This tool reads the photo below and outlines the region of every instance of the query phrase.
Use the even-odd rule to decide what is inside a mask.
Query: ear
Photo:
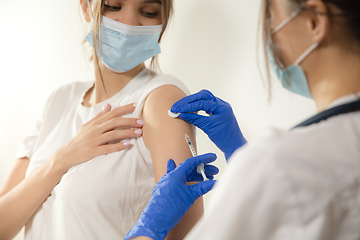
[[[324,40],[329,32],[330,22],[328,15],[329,11],[326,5],[323,1],[315,0],[308,0],[304,6],[307,9],[311,11],[309,15],[310,17],[308,22],[307,25],[311,33],[313,42],[320,42]]]
[[[88,1],[90,0],[80,0],[80,4],[82,11],[83,14],[86,22],[90,22],[91,20],[91,9],[89,9],[89,5]]]

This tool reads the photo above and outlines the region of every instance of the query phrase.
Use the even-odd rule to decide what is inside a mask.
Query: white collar
[[[359,93],[347,95],[339,98],[328,105],[327,109],[328,109],[342,105],[355,101],[360,100],[360,92],[357,92]]]

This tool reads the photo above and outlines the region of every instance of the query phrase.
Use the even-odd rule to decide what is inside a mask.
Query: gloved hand
[[[198,165],[201,163],[207,164],[216,160],[216,154],[206,154],[196,157],[190,158],[176,168],[175,164],[173,160],[169,160],[167,164],[167,172],[155,186],[149,202],[135,225],[124,238],[125,240],[140,236],[145,236],[156,240],[165,239],[170,230],[178,223],[197,199],[211,190],[215,182],[215,180],[204,181],[191,186],[186,184],[186,182],[191,180],[196,171]],[[213,172],[218,172],[217,168],[213,166]],[[208,178],[213,176],[206,175],[208,176]]]
[[[225,155],[227,161],[235,150],[247,143],[239,127],[236,119],[231,108],[230,104],[216,97],[208,90],[203,90],[195,94],[185,97],[174,104],[171,109],[171,112],[176,113],[180,113],[179,118],[192,124],[203,130],[209,137]],[[190,112],[197,112],[203,110],[211,116],[203,116]]]

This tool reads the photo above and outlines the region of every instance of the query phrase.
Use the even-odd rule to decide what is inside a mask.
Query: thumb
[[[111,106],[108,102],[103,108],[103,110],[95,116],[92,120],[93,121],[100,118],[102,116],[111,110]]]
[[[192,113],[183,113],[179,115],[179,119],[180,118],[185,121],[190,123],[203,130],[204,132],[207,125],[208,119],[209,118],[208,116],[204,116]]]
[[[107,103],[103,108],[103,110],[99,113],[92,119],[87,123],[91,123],[97,120],[103,116],[104,115],[111,110],[111,105]]]
[[[103,111],[99,113],[101,114],[102,113],[106,113],[110,111],[111,109],[111,105],[108,103],[103,107]]]
[[[167,173],[169,173],[173,171],[176,167],[175,163],[171,158],[167,163]]]
[[[198,198],[209,192],[213,187],[216,182],[216,180],[211,180],[207,181],[201,182],[191,186],[189,186],[189,190]]]

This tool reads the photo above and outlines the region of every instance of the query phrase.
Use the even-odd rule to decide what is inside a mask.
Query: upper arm
[[[185,133],[189,135],[195,147],[196,147],[194,129],[190,124],[178,118],[174,119],[168,116],[167,112],[175,102],[186,96],[179,88],[171,85],[166,85],[154,90],[148,97],[145,103],[143,113],[144,124],[143,129],[143,139],[150,152],[152,158],[156,183],[166,172],[167,161],[172,158],[177,165],[183,162],[188,158],[193,157],[185,140]]]
[[[162,86],[151,93],[148,97],[145,103],[143,113],[144,126],[143,127],[143,139],[150,152],[152,159],[156,183],[166,173],[168,160],[173,159],[177,165],[178,165],[193,156],[192,155],[185,139],[185,133],[189,135],[195,147],[196,147],[194,130],[193,126],[178,118],[174,119],[168,116],[167,112],[175,102],[186,96],[180,89],[174,86]],[[202,216],[204,211],[202,198],[199,198],[189,210],[182,219],[167,236],[167,239],[172,240],[183,239],[185,236]]]
[[[30,160],[26,157],[18,159],[17,158],[10,172],[0,190],[0,197],[4,195],[15,187],[22,181],[25,179],[25,176]]]

